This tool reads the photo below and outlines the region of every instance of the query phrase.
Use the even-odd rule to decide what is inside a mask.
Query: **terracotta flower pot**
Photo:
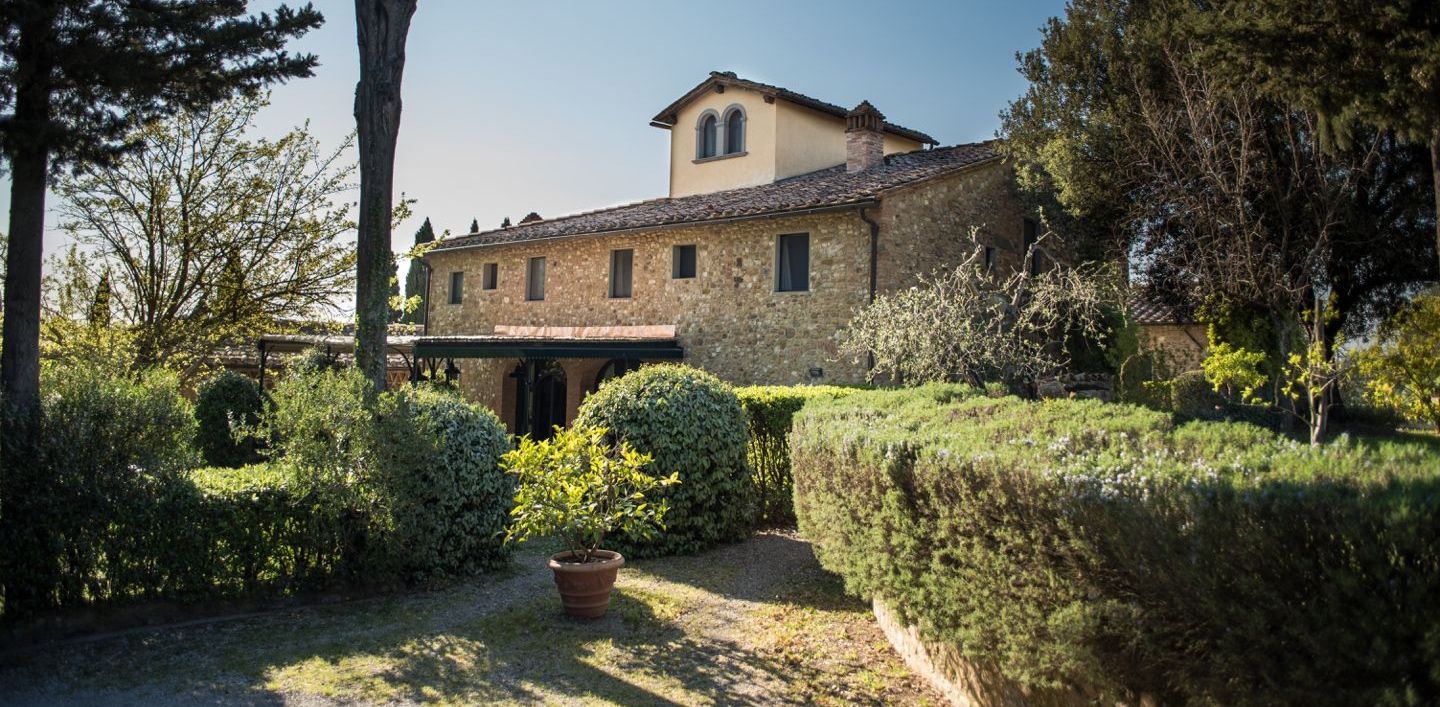
[[[569,615],[582,618],[597,618],[605,614],[609,604],[611,592],[616,579],[618,570],[624,563],[624,558],[620,553],[604,550],[596,550],[590,555],[594,561],[583,563],[571,561],[575,553],[567,551],[553,555],[548,563],[553,572],[565,611]]]

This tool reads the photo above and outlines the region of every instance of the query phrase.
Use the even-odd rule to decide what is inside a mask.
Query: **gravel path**
[[[938,704],[941,700],[896,658],[863,603],[843,595],[838,581],[818,568],[808,544],[790,534],[769,533],[699,556],[632,562],[623,570],[607,617],[585,623],[561,616],[551,577],[538,548],[519,552],[511,570],[440,590],[330,605],[295,608],[231,620],[127,632],[100,640],[73,642],[0,659],[0,705],[177,705],[502,704]]]

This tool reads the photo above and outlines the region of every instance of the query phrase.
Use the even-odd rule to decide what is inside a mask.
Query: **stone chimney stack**
[[[884,116],[867,101],[863,101],[846,115],[846,148],[847,152],[846,171],[852,173],[866,170],[882,164],[884,160],[884,140],[883,136]]]

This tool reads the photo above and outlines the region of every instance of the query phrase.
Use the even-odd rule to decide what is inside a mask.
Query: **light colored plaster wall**
[[[876,285],[881,291],[905,288],[918,284],[918,278],[939,269],[955,267],[973,252],[974,246],[968,237],[972,226],[977,228],[980,243],[997,247],[997,266],[1002,273],[1009,273],[1021,265],[1023,237],[1023,214],[1010,169],[999,163],[991,163],[890,193],[883,198],[879,212],[871,216],[881,225]]]
[[[835,166],[846,162],[845,120],[781,100],[777,101],[776,130],[776,178],[789,177]],[[923,148],[922,144],[887,133],[884,137],[884,154],[907,152]]]
[[[605,236],[583,237],[432,253],[427,257],[435,271],[428,324],[432,335],[490,334],[496,324],[576,326],[674,324],[687,362],[737,384],[858,383],[863,379],[863,364],[835,360],[837,335],[868,296],[868,229],[852,211]],[[513,416],[506,377],[517,361],[461,360],[461,388],[469,398],[488,405],[510,423]],[[778,234],[808,232],[812,240],[809,293],[775,293],[774,258]],[[616,248],[634,248],[633,298],[608,298],[609,254]],[[546,300],[524,301],[525,260],[536,255],[547,258]],[[673,245],[697,244],[697,278],[681,280],[671,279]],[[480,289],[482,265],[491,262],[500,264],[497,290]],[[449,305],[450,272],[465,271],[462,303]],[[567,369],[567,383],[586,387],[594,381],[571,380]],[[810,378],[811,367],[823,368],[822,378]],[[566,400],[573,410],[579,399]]]
[[[671,131],[670,196],[675,197],[769,183],[775,180],[776,128],[776,103],[766,103],[760,93],[730,86],[724,93],[709,93],[681,109]],[[714,110],[722,120],[728,107],[739,104],[746,113],[745,154],[697,162],[697,125],[700,117],[706,110]],[[723,152],[723,133],[719,137],[717,148]]]

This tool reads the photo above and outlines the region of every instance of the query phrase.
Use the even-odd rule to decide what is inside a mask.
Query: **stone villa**
[[[448,239],[425,257],[431,274],[425,315],[426,335],[414,343],[414,357],[453,360],[465,395],[494,409],[516,433],[541,432],[571,420],[582,398],[605,380],[650,360],[682,360],[738,384],[855,383],[864,380],[864,364],[837,359],[836,338],[853,314],[877,293],[912,286],[920,275],[959,261],[973,251],[968,235],[976,227],[988,268],[1020,268],[1027,240],[1036,238],[1036,224],[1023,216],[1013,188],[1013,174],[989,142],[938,148],[930,135],[891,123],[867,101],[850,110],[782,88],[716,72],[654,116],[651,125],[670,132],[669,196],[555,219],[532,215],[515,226]]]

